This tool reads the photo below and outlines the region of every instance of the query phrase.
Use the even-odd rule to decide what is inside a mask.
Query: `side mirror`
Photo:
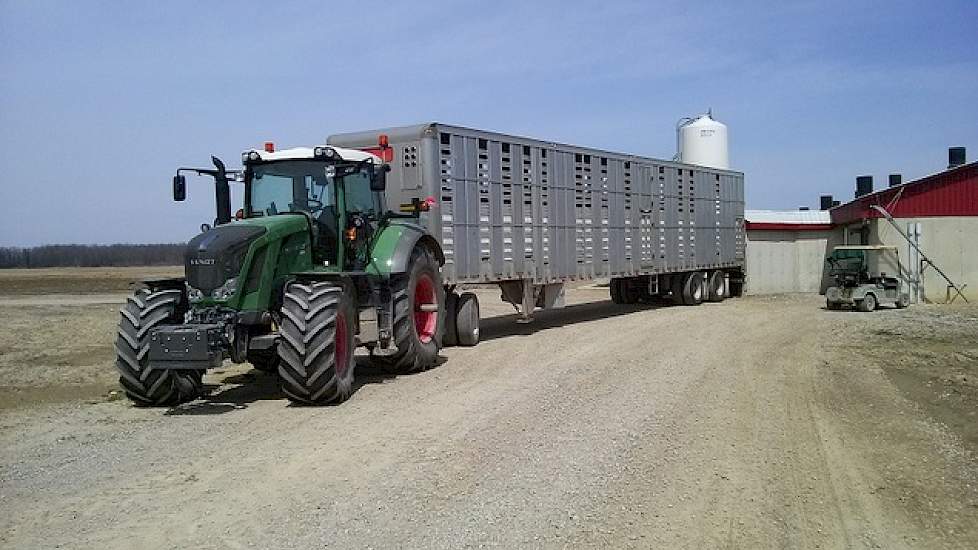
[[[186,198],[186,183],[185,176],[177,174],[173,178],[173,201],[184,201]]]
[[[391,169],[388,164],[383,164],[372,172],[370,182],[370,190],[374,192],[384,192],[386,189],[386,175]]]

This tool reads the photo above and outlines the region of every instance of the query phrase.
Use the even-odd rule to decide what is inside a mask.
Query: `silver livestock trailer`
[[[334,135],[327,138],[330,145],[371,150],[382,140],[391,168],[386,196],[389,204],[428,203],[421,220],[438,239],[444,255],[441,278],[454,301],[454,286],[467,283],[498,283],[504,300],[513,304],[525,320],[535,308],[563,306],[563,286],[567,281],[608,278],[613,302],[630,303],[670,295],[674,301],[690,305],[740,294],[744,278],[744,192],[743,173],[435,123],[417,125]]]

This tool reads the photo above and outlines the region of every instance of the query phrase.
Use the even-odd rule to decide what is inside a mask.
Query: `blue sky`
[[[0,15],[0,245],[179,241],[192,237],[201,222],[213,219],[213,193],[206,179],[190,180],[190,201],[173,204],[168,183],[177,165],[206,165],[212,153],[237,166],[240,150],[272,140],[282,147],[320,143],[331,133],[434,120],[663,158],[674,154],[676,119],[711,108],[730,128],[731,166],[746,173],[748,208],[791,208],[816,204],[820,192],[850,199],[857,174],[873,174],[879,187],[891,171],[910,179],[944,169],[948,145],[968,146],[971,161],[978,156],[978,2],[409,2],[58,2],[1,0]]]

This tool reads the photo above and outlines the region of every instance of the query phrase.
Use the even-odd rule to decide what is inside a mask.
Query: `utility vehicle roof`
[[[888,245],[843,245],[841,246],[835,246],[833,250],[870,250],[877,251],[892,250],[897,251],[899,247]]]

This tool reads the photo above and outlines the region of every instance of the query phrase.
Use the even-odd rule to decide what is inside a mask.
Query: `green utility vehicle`
[[[236,363],[249,362],[261,370],[277,371],[284,393],[295,403],[318,404],[342,401],[352,393],[355,347],[366,346],[374,360],[403,373],[433,366],[442,343],[445,295],[439,268],[445,262],[441,246],[419,222],[419,214],[430,205],[417,199],[393,212],[385,206],[388,145],[383,135],[379,146],[367,151],[329,146],[275,151],[273,145],[242,153],[242,171],[230,172],[214,157],[215,169],[180,168],[173,180],[174,201],[186,199],[186,171],[215,178],[218,219],[190,241],[185,253],[185,278],[146,280],[123,307],[116,348],[121,387],[136,404],[170,405],[198,397],[205,371],[220,366],[227,357]],[[230,180],[244,182],[244,207],[231,219],[229,184]]]
[[[908,307],[911,298],[900,276],[900,267],[897,247],[890,246],[837,246],[826,260],[830,269],[829,273],[835,284],[826,290],[826,308],[831,309],[841,309],[843,305],[852,306],[861,311],[868,312],[873,311],[880,305],[890,305],[900,308]]]

